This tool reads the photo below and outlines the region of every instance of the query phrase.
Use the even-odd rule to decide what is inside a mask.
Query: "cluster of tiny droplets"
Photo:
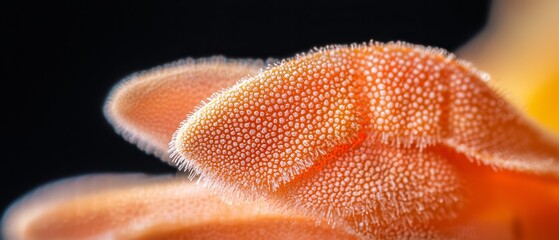
[[[522,151],[535,145],[524,140],[514,130],[506,129],[510,125],[529,130],[529,126],[521,121],[510,107],[486,86],[478,73],[441,51],[402,44],[372,44],[347,47],[336,46],[318,50],[286,61],[238,84],[217,96],[189,118],[177,132],[174,143],[176,152],[184,158],[178,164],[191,164],[207,179],[256,195],[271,196],[329,221],[346,222],[358,233],[367,236],[414,237],[410,233],[431,234],[426,222],[453,217],[460,198],[460,186],[457,174],[446,158],[436,153],[431,146],[441,143],[474,158],[484,154],[492,154],[497,158],[507,158],[516,153],[497,154],[505,144],[512,144]],[[487,132],[492,128],[503,130],[506,134],[491,141],[496,134]],[[511,167],[504,163],[498,167]]]
[[[310,171],[298,178],[296,184],[289,184],[285,187],[289,192],[285,197],[299,205],[304,209],[313,209],[316,213],[330,219],[344,218],[352,224],[359,227],[360,232],[370,233],[379,230],[370,226],[385,228],[392,224],[409,225],[407,221],[421,222],[439,218],[450,215],[459,198],[459,180],[451,165],[431,148],[426,148],[423,152],[419,152],[412,148],[400,148],[368,140],[358,147],[342,153],[333,161],[325,159],[326,163],[321,165],[313,166]],[[353,223],[351,219],[355,218],[355,214],[361,216],[359,222]]]
[[[190,125],[188,121],[183,128],[190,128],[180,138],[189,142],[181,146],[181,152],[192,153],[204,153],[201,160],[206,170],[230,181],[237,181],[241,183],[251,183],[253,188],[271,190],[277,188],[280,183],[289,181],[302,170],[312,165],[316,157],[329,151],[338,144],[349,143],[349,138],[360,128],[356,122],[359,114],[354,108],[355,98],[350,80],[346,75],[345,63],[336,59],[321,58],[317,56],[313,61],[284,63],[280,68],[274,68],[239,85],[217,97],[193,115],[195,125]]]
[[[445,96],[446,87],[444,81],[440,81],[445,67],[445,62],[435,58],[431,53],[424,51],[417,51],[407,48],[391,48],[385,47],[380,49],[376,48],[369,48],[363,51],[355,52],[352,57],[356,59],[354,68],[359,70],[360,75],[365,81],[362,87],[361,97],[368,100],[367,118],[371,120],[371,131],[381,135],[383,142],[389,141],[406,146],[416,143],[422,148],[439,140],[441,136],[441,119]]]

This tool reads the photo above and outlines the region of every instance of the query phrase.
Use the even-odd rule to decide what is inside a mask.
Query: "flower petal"
[[[216,57],[206,59],[194,60],[188,59],[169,64],[147,71],[134,74],[121,81],[112,91],[106,101],[104,109],[105,115],[117,132],[121,134],[129,141],[136,144],[142,149],[149,153],[153,153],[164,160],[168,160],[168,145],[174,132],[179,126],[181,121],[199,105],[213,94],[231,85],[245,77],[256,74],[264,64],[261,60],[226,60],[222,58]]]
[[[493,168],[559,177],[559,145],[552,139],[525,118],[486,84],[486,75],[440,50],[399,43],[329,47],[290,59],[238,84],[214,98],[189,118],[176,133],[172,144],[179,168],[192,167],[199,172],[204,180],[224,194],[233,195],[240,191],[249,197],[270,196],[287,206],[303,208],[302,213],[334,221],[340,216],[355,220],[348,223],[356,232],[369,236],[384,236],[385,226],[396,227],[388,230],[400,233],[394,237],[404,237],[417,232],[435,218],[450,221],[460,199],[457,195],[459,169],[453,170],[448,156],[431,151],[431,146],[454,151],[462,161],[470,163],[469,158]],[[354,190],[365,183],[377,192]],[[417,181],[399,182],[394,179],[419,177]],[[407,164],[416,164],[415,168],[406,171],[400,170]],[[376,167],[366,169],[367,162]]]
[[[10,208],[3,219],[3,232],[5,239],[181,239],[185,237],[192,239],[284,239],[288,237],[295,239],[353,239],[354,237],[342,231],[323,224],[317,225],[314,220],[284,212],[272,211],[265,202],[227,204],[220,198],[211,194],[206,190],[183,178],[168,176],[153,177],[140,174],[117,175],[111,174],[102,174],[73,178],[47,185],[25,197]]]

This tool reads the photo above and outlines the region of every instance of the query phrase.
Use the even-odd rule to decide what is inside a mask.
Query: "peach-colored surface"
[[[486,75],[440,50],[398,43],[384,44],[374,43],[369,45],[333,46],[294,58],[244,81],[217,96],[196,112],[179,128],[172,143],[179,168],[192,168],[201,173],[202,179],[220,193],[230,195],[240,192],[249,197],[264,196],[290,208],[296,208],[305,214],[348,226],[361,236],[368,237],[397,238],[410,237],[430,238],[445,237],[444,230],[433,227],[460,219],[460,207],[467,207],[464,191],[475,191],[463,185],[463,170],[453,165],[453,159],[442,153],[445,149],[454,153],[463,161],[479,163],[499,170],[559,177],[559,146],[556,141],[533,125],[488,86]]]
[[[225,88],[250,75],[256,75],[259,69],[263,67],[264,63],[258,60],[226,60],[222,58],[210,58],[198,60],[183,60],[147,71],[131,75],[116,86],[107,100],[105,108],[105,114],[116,130],[128,140],[137,144],[144,150],[164,159],[168,158],[168,145],[174,132],[185,118],[208,98],[213,94]]]
[[[288,231],[292,236],[300,236],[306,239],[324,239],[325,235],[340,239],[353,239],[350,235],[326,225],[316,225],[313,219],[271,209],[263,202],[228,204],[205,189],[183,178],[168,176],[155,177],[137,174],[121,175],[105,175],[87,176],[65,180],[42,188],[12,207],[5,222],[4,230],[8,239],[177,239],[181,236],[188,239],[211,239],[219,236],[225,239],[271,239],[269,235],[279,237]]]

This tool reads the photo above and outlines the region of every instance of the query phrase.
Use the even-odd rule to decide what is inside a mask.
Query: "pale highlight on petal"
[[[270,197],[283,205],[297,208],[306,214],[351,227],[356,232],[366,237],[380,236],[390,238],[415,237],[441,237],[446,235],[432,228],[440,222],[451,222],[459,212],[462,201],[462,179],[470,176],[454,166],[448,154],[441,154],[441,149],[448,149],[467,163],[476,162],[498,169],[559,177],[559,146],[556,141],[533,125],[487,85],[488,76],[441,50],[401,43],[373,44],[327,47],[285,61],[237,84],[213,99],[184,122],[171,143],[179,168],[194,168],[210,186],[229,196],[241,191],[248,197]]]
[[[168,145],[174,132],[179,126],[182,120],[204,101],[223,88],[230,86],[245,77],[257,74],[259,69],[264,66],[264,62],[259,60],[228,60],[218,57],[196,60],[189,59],[179,61],[146,71],[134,74],[121,81],[111,92],[106,101],[104,109],[105,115],[117,132],[123,135],[125,139],[136,144],[142,149],[168,161]]]
[[[263,202],[227,204],[220,198],[211,194],[206,190],[183,178],[167,176],[153,177],[139,174],[119,175],[104,174],[86,176],[64,180],[42,187],[19,201],[5,214],[3,221],[3,233],[6,239],[182,239],[283,239],[287,238],[296,239],[355,239],[348,234],[324,224],[318,226],[314,220],[305,217],[272,210]]]

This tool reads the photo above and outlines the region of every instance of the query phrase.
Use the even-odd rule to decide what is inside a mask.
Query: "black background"
[[[103,102],[111,86],[130,73],[186,57],[203,57],[217,55],[239,58],[288,57],[316,46],[338,43],[364,42],[374,39],[379,41],[402,40],[421,44],[437,46],[452,50],[466,42],[480,30],[486,22],[490,4],[488,1],[416,1],[356,1],[343,0],[336,2],[241,1],[215,2],[172,1],[142,2],[135,1],[104,4],[93,1],[71,1],[67,3],[40,3],[24,2],[1,9],[3,27],[0,39],[7,40],[2,46],[2,75],[0,93],[2,100],[2,126],[1,185],[0,211],[19,196],[43,183],[65,177],[98,172],[136,172],[159,173],[176,171],[154,157],[145,154],[113,132],[101,113]]]

